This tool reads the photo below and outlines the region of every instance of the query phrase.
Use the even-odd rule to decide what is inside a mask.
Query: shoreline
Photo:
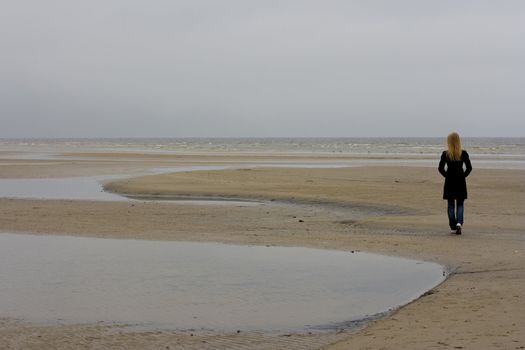
[[[137,191],[161,191],[163,185],[176,183],[178,187],[168,189],[173,193],[182,188],[189,193],[199,193],[251,195],[269,191],[270,197],[285,198],[293,193],[294,200],[333,201],[333,206],[320,207],[306,203],[299,207],[274,208],[270,206],[237,208],[221,207],[192,207],[170,203],[140,202],[131,207],[129,203],[0,199],[0,230],[28,231],[38,234],[57,232],[61,234],[108,237],[207,241],[214,240],[226,243],[288,245],[344,250],[352,249],[432,261],[448,266],[457,266],[457,271],[429,294],[425,295],[379,320],[373,321],[356,333],[343,335],[334,341],[339,343],[327,349],[363,348],[416,349],[424,347],[443,347],[438,342],[450,344],[455,342],[464,348],[497,348],[500,341],[502,348],[525,345],[522,322],[524,277],[523,202],[523,172],[515,170],[475,170],[475,176],[469,183],[473,197],[467,201],[467,223],[464,237],[453,237],[446,234],[445,213],[441,201],[433,199],[435,190],[440,194],[441,179],[434,178],[433,169],[419,168],[368,167],[337,169],[293,169],[279,168],[245,172],[230,170],[154,175],[124,180]],[[353,204],[401,206],[410,209],[369,217],[349,214],[336,204],[348,203],[350,197]],[[25,325],[14,327],[0,323],[0,335],[11,340],[15,331],[29,328],[33,333],[54,334],[54,345],[60,343],[59,330],[44,330]],[[504,201],[507,205],[488,215],[492,201]],[[128,335],[127,341],[140,344],[144,334]],[[422,207],[415,207],[410,198],[416,194],[423,199]],[[157,336],[167,342],[174,334]],[[92,219],[107,222],[107,227],[102,227]],[[76,328],[76,332],[88,333],[93,330]],[[342,186],[348,186],[348,178],[355,179],[351,183],[352,190]],[[468,295],[468,291],[477,293],[475,301]],[[442,321],[436,325],[430,316]],[[80,341],[76,335],[70,334],[71,339]],[[240,337],[233,335],[231,340],[240,341]],[[203,189],[203,183],[213,184]],[[399,198],[395,194],[408,192]],[[460,317],[471,320],[461,322]],[[501,281],[509,281],[504,287]],[[147,347],[153,343],[141,343]]]

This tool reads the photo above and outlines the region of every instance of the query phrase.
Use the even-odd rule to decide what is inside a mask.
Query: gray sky
[[[165,136],[169,137],[292,136],[442,136],[455,129],[465,136],[525,136],[525,1],[391,0],[378,1],[194,0],[181,1],[171,0],[0,0],[0,137],[88,137]]]

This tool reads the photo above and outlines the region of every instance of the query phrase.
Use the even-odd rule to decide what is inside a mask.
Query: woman
[[[448,210],[449,226],[454,233],[460,235],[463,223],[464,201],[467,197],[466,177],[471,173],[472,168],[468,153],[462,149],[459,135],[455,132],[448,135],[447,140],[448,149],[442,153],[438,169],[441,175],[445,178],[443,199],[448,200]],[[463,167],[464,163],[465,169]]]

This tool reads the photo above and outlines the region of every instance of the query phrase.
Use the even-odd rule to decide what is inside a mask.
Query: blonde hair
[[[447,154],[448,159],[452,160],[453,161],[458,161],[461,159],[462,149],[459,134],[455,132],[453,132],[448,135],[447,139],[447,143],[448,147]]]

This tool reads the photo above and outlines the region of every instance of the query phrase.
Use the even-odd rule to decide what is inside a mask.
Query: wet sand
[[[359,250],[421,259],[444,264],[454,271],[447,281],[412,303],[379,320],[370,322],[362,330],[323,334],[293,334],[285,337],[261,334],[198,335],[145,331],[105,325],[38,325],[0,318],[0,348],[13,349],[90,349],[107,348],[145,349],[268,348],[291,349],[297,348],[360,349],[454,349],[517,349],[525,346],[525,267],[525,172],[517,170],[475,169],[468,180],[470,196],[466,203],[466,221],[463,236],[448,234],[445,203],[441,199],[442,179],[433,167],[410,167],[369,166],[337,169],[305,169],[261,168],[249,170],[228,170],[146,176],[106,184],[108,190],[134,195],[153,196],[225,196],[229,198],[261,199],[268,203],[260,206],[192,206],[170,203],[142,201],[134,202],[106,202],[63,200],[0,199],[0,231],[103,237],[226,242],[230,243],[313,247],[346,250]],[[77,154],[75,159],[41,160],[35,163],[0,165],[0,177],[58,177],[68,175],[137,174],[149,167],[192,163],[191,157],[176,159],[135,155],[123,162],[119,155],[90,156],[85,161]],[[227,160],[236,163],[235,156]]]

